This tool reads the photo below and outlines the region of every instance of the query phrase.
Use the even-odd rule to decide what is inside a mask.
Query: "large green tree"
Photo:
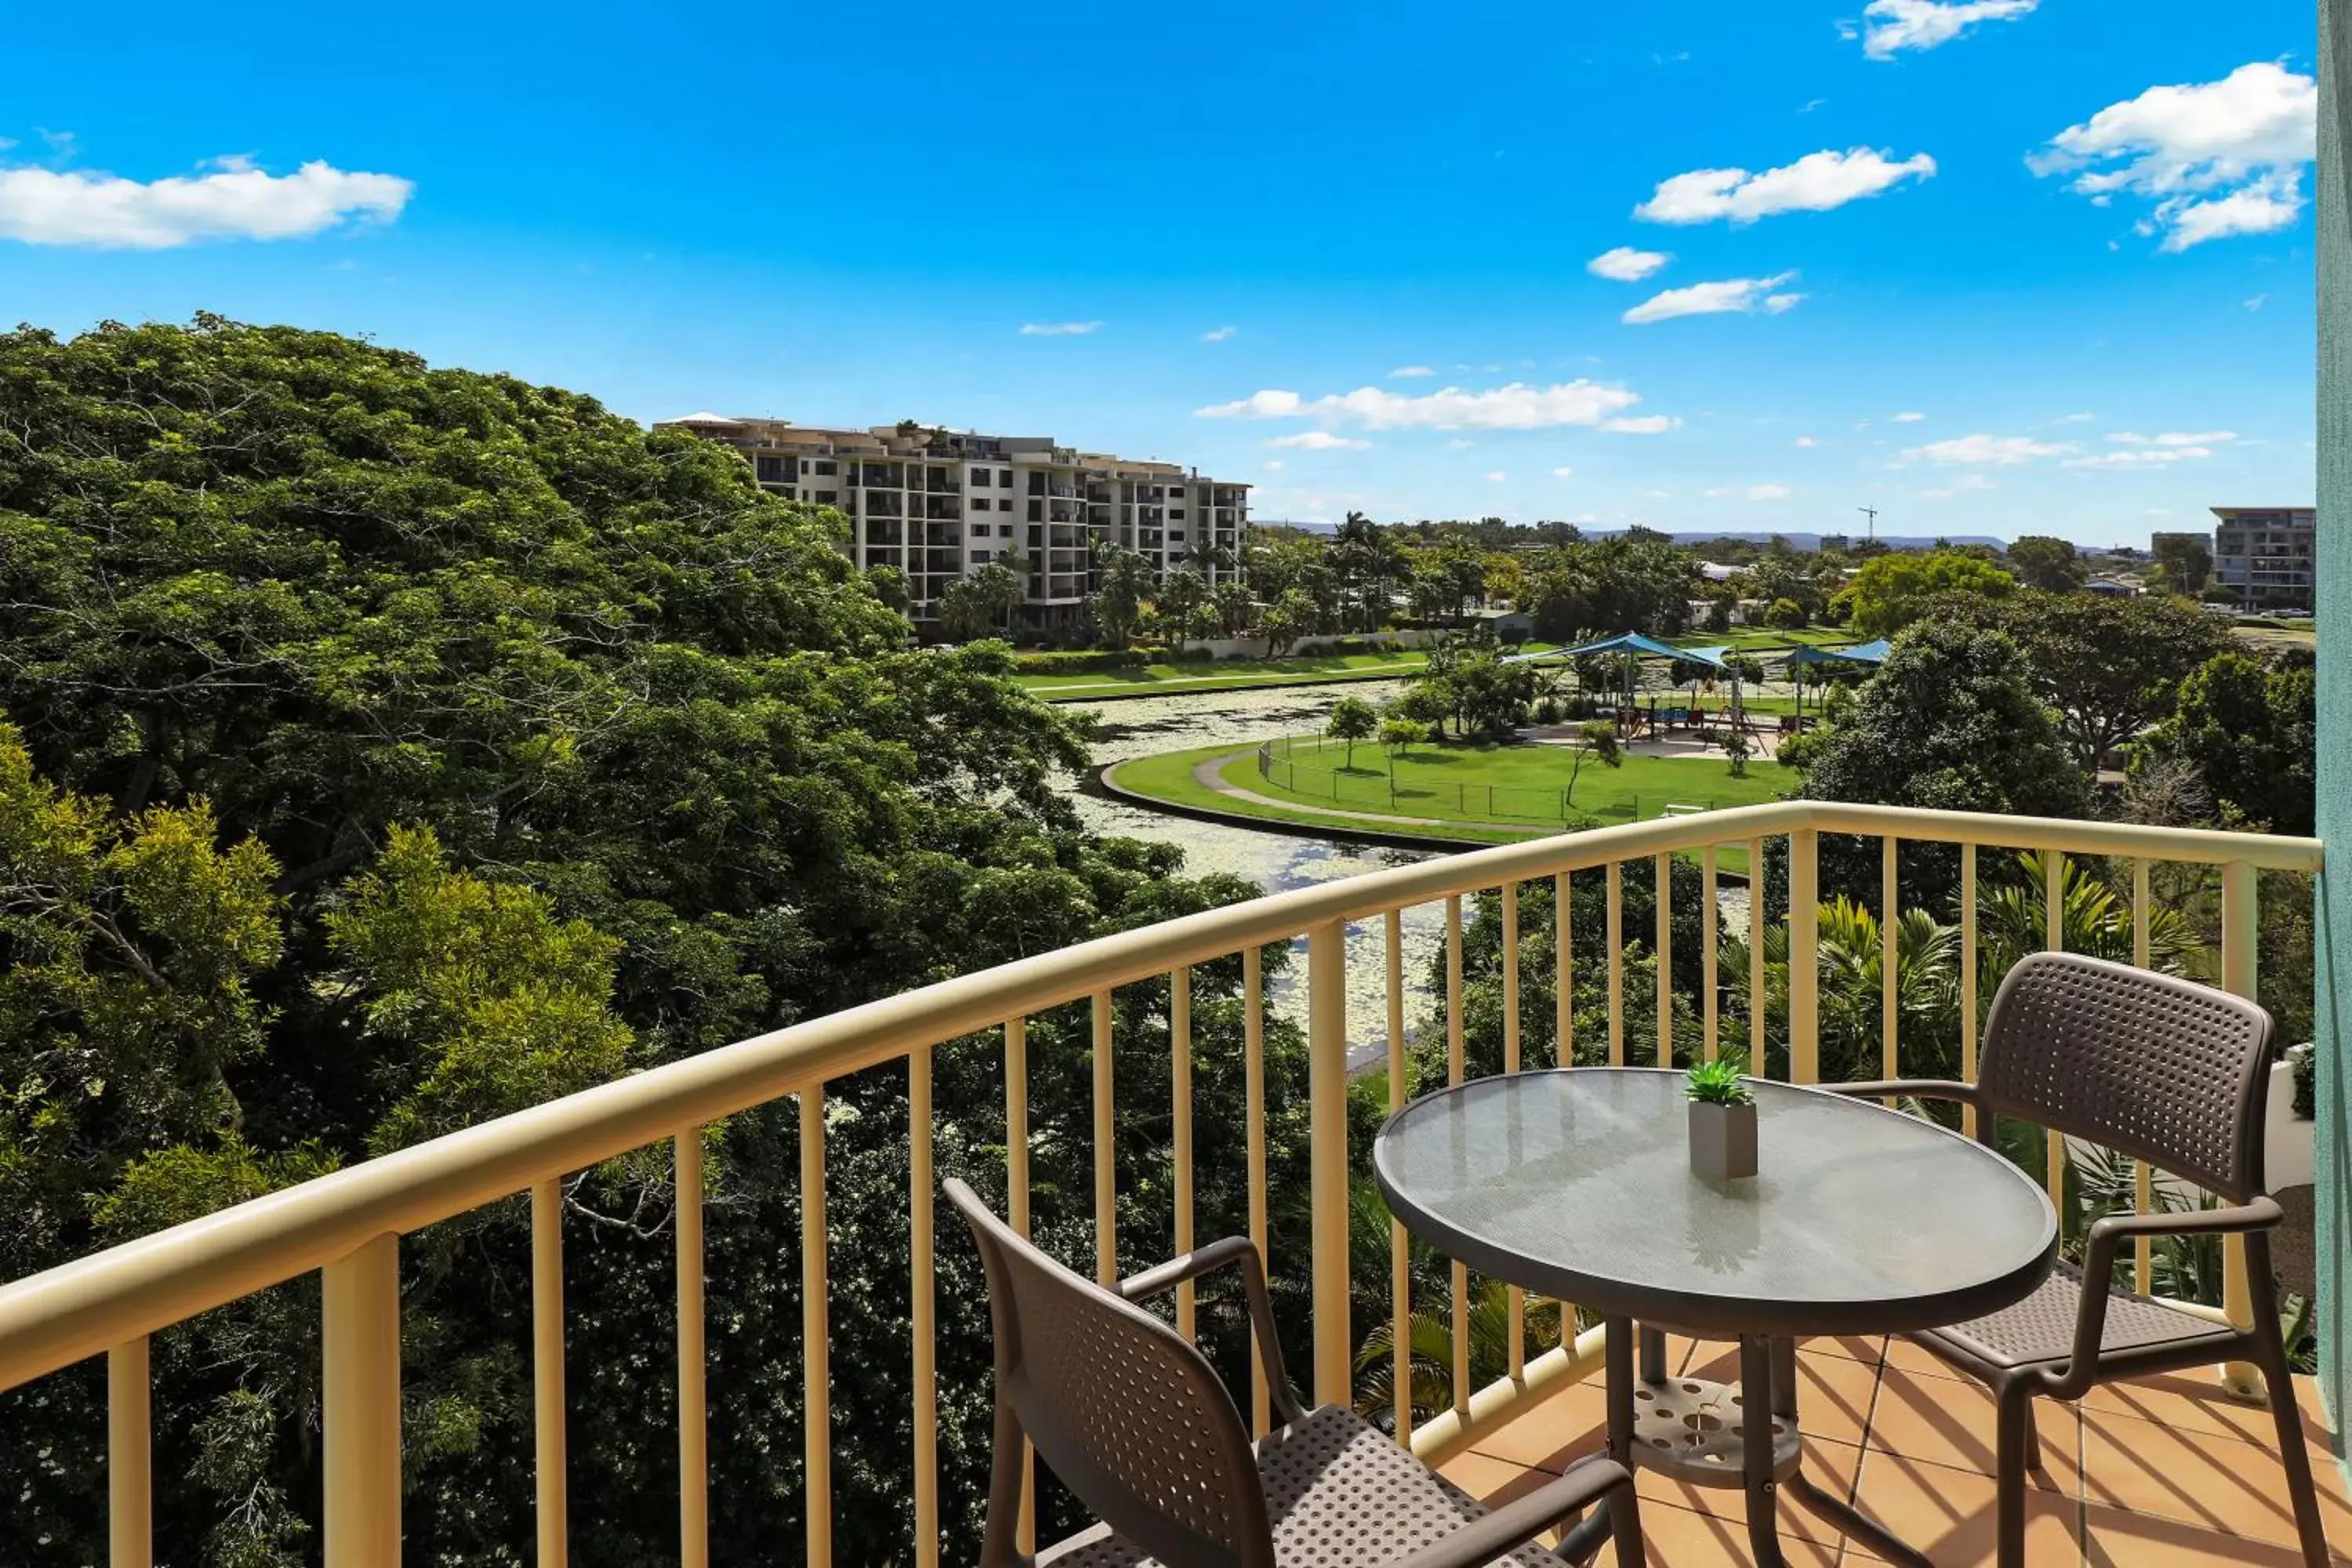
[[[1078,723],[1016,689],[1001,644],[942,655],[908,649],[908,624],[836,548],[837,517],[766,496],[734,450],[614,417],[588,398],[332,335],[200,318],[194,324],[0,334],[0,706],[16,728],[0,752],[0,853],[16,898],[0,932],[8,1275],[586,1083],[964,971],[1242,896],[1232,879],[1182,879],[1174,849],[1086,836],[1053,780],[1086,757]],[[509,1562],[530,1531],[527,1227],[503,1207],[404,1242],[410,1552],[421,1561]],[[317,1507],[315,1288],[298,1282],[157,1339],[160,1536],[187,1560],[261,1568],[299,1560]],[[667,1157],[654,1159],[569,1180],[573,1546],[583,1562],[643,1563],[676,1551],[669,1363]],[[797,1121],[787,1105],[715,1130],[709,1232],[715,1548],[749,1561],[797,1531],[799,1392]],[[908,1555],[906,1106],[904,1075],[882,1069],[829,1086],[834,1255],[835,1394],[840,1529],[875,1558]],[[30,1528],[0,1555],[43,1564],[89,1562],[104,1550],[102,1471],[54,1461],[102,1430],[103,1381],[87,1365],[0,1397],[0,1484]],[[1087,1026],[1084,1007],[1040,1015],[1030,1031],[1039,1236],[1074,1257],[1086,1250]],[[972,1539],[987,1437],[985,1321],[975,1262],[940,1225],[940,1378],[947,1528]],[[1237,962],[1195,971],[1202,1233],[1240,1227]],[[1002,1189],[1002,1056],[991,1039],[937,1054],[940,1163]],[[1117,1143],[1123,1243],[1137,1258],[1165,1250],[1165,1133],[1136,1124]],[[1166,987],[1137,985],[1118,998],[1121,1039],[1166,1039]],[[1165,1096],[1165,1053],[1120,1052],[1124,1103]],[[1268,1139],[1277,1191],[1300,1184],[1298,1129],[1279,1115]],[[1300,1074],[1295,1033],[1276,1021],[1266,1037],[1278,1104]],[[1233,1339],[1232,1316],[1211,1303],[1211,1341]]]
[[[1886,637],[1920,618],[1940,595],[1961,594],[1999,599],[2016,590],[2016,579],[1986,560],[1954,550],[1937,550],[1923,553],[1891,552],[1874,556],[1863,565],[1839,596],[1847,607],[1847,620],[1854,631],[1866,637]]]
[[[2177,711],[2147,737],[2133,757],[2134,773],[2144,773],[2170,761],[2192,769],[2229,826],[2251,822],[2282,834],[2308,835],[2314,832],[2316,752],[2315,668],[2307,654],[2271,664],[2245,651],[2221,651],[2188,676],[2179,689]]]
[[[2096,768],[2104,757],[2170,713],[2181,681],[2229,644],[2228,632],[2210,616],[2186,600],[2162,595],[2124,598],[2028,590],[1999,600],[1970,594],[1949,595],[1928,606],[1929,615],[2008,631],[2022,648],[2035,689],[2058,715],[2062,730],[2084,768]]]

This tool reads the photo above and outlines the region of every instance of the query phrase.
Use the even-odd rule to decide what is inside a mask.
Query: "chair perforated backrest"
[[[1987,1107],[2148,1162],[2237,1204],[2261,1191],[2265,1079],[2272,1019],[2258,1005],[2228,993],[2125,964],[2074,954],[2045,952],[2024,957],[2007,974],[1987,1017],[1978,1083]]]
[[[974,1233],[989,1277],[999,1404],[1008,1402],[1040,1458],[1088,1510],[1129,1542],[1171,1568],[1272,1568],[1272,1541],[1263,1488],[1249,1437],[1229,1392],[1199,1352],[1159,1320],[1060,1265],[1003,1224],[963,1183],[950,1180],[944,1189]]]

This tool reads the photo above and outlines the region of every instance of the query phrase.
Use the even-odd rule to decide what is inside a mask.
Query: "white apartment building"
[[[785,499],[835,508],[849,517],[851,557],[861,569],[888,564],[904,573],[918,619],[928,619],[949,584],[979,565],[1013,554],[1026,567],[1027,605],[1040,622],[1069,618],[1093,588],[1096,543],[1109,542],[1137,552],[1159,573],[1192,565],[1214,583],[1236,577],[1247,509],[1248,485],[1208,479],[1180,465],[1079,451],[1045,437],[999,437],[915,425],[844,430],[703,413],[658,423],[734,446],[746,454],[762,488]]]
[[[2315,509],[2308,507],[2243,508],[2217,506],[2210,509],[2218,520],[2213,541],[2214,580],[2236,592],[2241,605],[2310,607],[2314,605],[2315,556]]]

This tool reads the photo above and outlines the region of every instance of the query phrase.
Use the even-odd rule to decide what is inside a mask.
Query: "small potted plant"
[[[1755,1176],[1758,1169],[1758,1126],[1755,1096],[1745,1080],[1746,1058],[1743,1053],[1734,1053],[1689,1068],[1687,1076],[1689,1157],[1693,1173],[1711,1181],[1726,1181]]]

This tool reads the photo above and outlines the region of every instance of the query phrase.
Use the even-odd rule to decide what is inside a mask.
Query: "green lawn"
[[[1117,782],[1124,787],[1171,802],[1272,818],[1350,826],[1348,812],[1430,819],[1443,826],[1352,823],[1388,831],[1506,841],[1559,832],[1571,759],[1565,748],[1532,745],[1419,746],[1398,764],[1391,792],[1389,757],[1374,744],[1359,744],[1350,768],[1342,747],[1328,743],[1319,752],[1310,740],[1276,757],[1272,776],[1260,776],[1255,751],[1215,746],[1139,759],[1117,769]],[[1569,819],[1618,823],[1660,816],[1667,805],[1722,808],[1778,799],[1784,787],[1777,764],[1751,762],[1745,778],[1731,778],[1727,763],[1708,760],[1627,756],[1620,769],[1586,762],[1567,807]],[[1192,775],[1198,763],[1230,755],[1218,775],[1231,784],[1282,803],[1278,807],[1233,798],[1199,784]]]

